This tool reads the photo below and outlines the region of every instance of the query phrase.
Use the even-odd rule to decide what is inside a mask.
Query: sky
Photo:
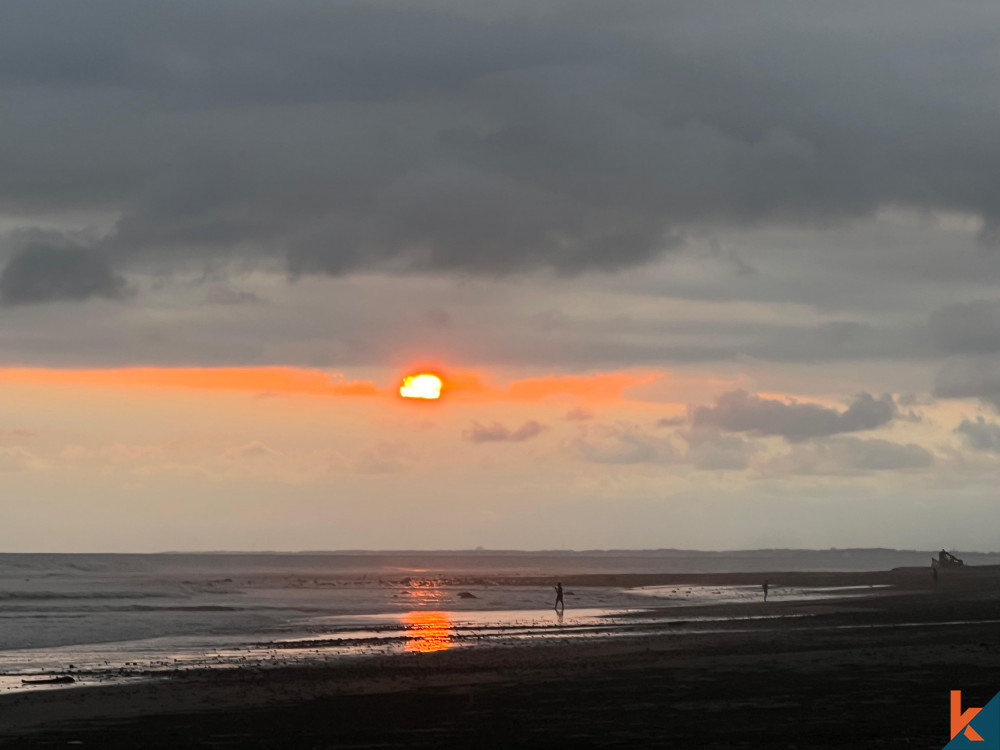
[[[1000,550],[1000,139],[1000,9],[993,2],[823,1],[370,0],[6,0],[0,38],[0,550],[60,551],[863,547]],[[398,397],[402,377],[423,370],[443,376],[442,399],[419,403]]]

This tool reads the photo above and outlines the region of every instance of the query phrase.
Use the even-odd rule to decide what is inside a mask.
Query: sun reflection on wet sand
[[[405,614],[402,619],[407,628],[408,640],[405,646],[406,652],[417,652],[426,653],[448,649],[454,645],[451,638],[452,628],[452,622],[446,612],[423,612],[413,611]]]

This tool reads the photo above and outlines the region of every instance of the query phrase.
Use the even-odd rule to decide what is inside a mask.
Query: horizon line
[[[675,553],[709,555],[724,555],[756,553],[798,553],[879,552],[925,554],[938,551],[927,549],[879,547],[832,547],[826,548],[776,547],[725,549],[720,550],[685,548],[594,548],[580,549],[558,548],[529,549],[476,547],[472,548],[383,549],[348,548],[344,549],[311,549],[289,550],[273,549],[259,550],[237,549],[161,550],[147,552],[127,551],[22,551],[12,552],[0,551],[0,556],[13,555],[237,555],[334,555],[357,554],[373,555],[382,554],[567,554],[573,555],[592,554],[638,554]],[[960,548],[950,548],[964,554],[987,555],[1000,555],[1000,551],[967,550]]]

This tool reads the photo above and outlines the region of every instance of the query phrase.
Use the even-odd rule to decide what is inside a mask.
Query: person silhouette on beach
[[[556,600],[553,608],[557,611],[564,610],[564,606],[563,591],[562,587],[561,582],[558,582],[555,587],[556,595]]]
[[[767,600],[769,588],[769,584],[767,580],[765,580],[762,585],[764,601],[765,603]]]

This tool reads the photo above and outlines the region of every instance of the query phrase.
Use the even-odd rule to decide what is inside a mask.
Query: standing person
[[[767,580],[765,580],[762,585],[764,601],[766,603],[767,599],[769,588],[769,584]]]
[[[562,588],[561,582],[558,582],[555,587],[556,595],[556,600],[554,605],[554,609],[559,610],[560,608],[564,609],[563,589]]]

